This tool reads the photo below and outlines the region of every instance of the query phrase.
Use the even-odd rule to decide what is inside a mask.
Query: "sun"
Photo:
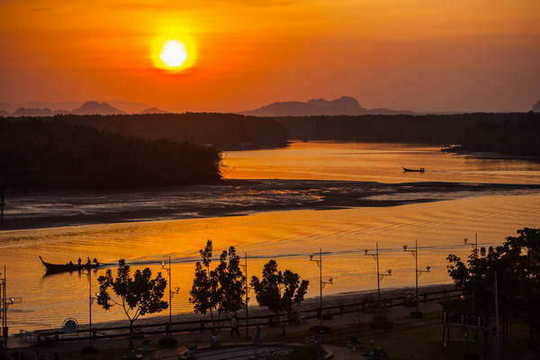
[[[155,67],[170,72],[180,72],[194,65],[195,59],[195,48],[193,42],[185,40],[166,38],[159,39],[155,39],[152,46],[152,53],[151,57]]]
[[[171,68],[178,68],[182,66],[186,62],[188,55],[184,44],[179,41],[175,40],[169,40],[164,44],[160,53],[160,58],[165,64]]]

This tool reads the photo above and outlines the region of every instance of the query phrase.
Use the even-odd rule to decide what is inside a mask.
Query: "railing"
[[[206,319],[135,325],[133,327],[133,335],[137,336],[146,335],[192,333],[202,332],[213,329],[217,330],[230,329],[231,318],[221,318],[213,320]],[[130,326],[123,325],[119,326],[100,327],[91,329],[78,329],[70,334],[59,330],[43,330],[23,334],[25,338],[33,342],[52,341],[62,341],[100,339],[123,337],[130,336]],[[365,300],[346,304],[326,306],[322,308],[322,317],[328,317],[339,316],[352,313],[367,312],[371,309],[383,307],[388,308],[402,306],[409,306],[408,296],[383,297],[379,300]],[[273,314],[250,316],[248,322],[245,317],[238,317],[238,328],[288,324],[289,320],[286,313],[281,314]],[[462,292],[458,290],[443,290],[421,293],[419,297],[421,303],[432,302],[461,296]],[[296,312],[301,320],[318,319],[321,314],[320,307],[314,306],[313,308],[303,309]]]

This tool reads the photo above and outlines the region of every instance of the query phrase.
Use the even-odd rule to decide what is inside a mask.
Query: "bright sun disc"
[[[185,63],[188,58],[188,55],[184,44],[176,40],[168,40],[163,46],[160,53],[160,58],[168,67],[173,68],[177,68],[181,67]]]

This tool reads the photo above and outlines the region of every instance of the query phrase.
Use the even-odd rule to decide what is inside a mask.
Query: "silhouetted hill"
[[[0,174],[9,187],[30,188],[91,188],[112,188],[125,189],[135,187],[146,187],[193,184],[214,181],[220,178],[219,167],[220,155],[215,148],[185,143],[180,143],[164,140],[147,140],[118,135],[60,120],[69,117],[0,119],[0,169],[15,169]]]
[[[323,99],[313,99],[306,102],[290,101],[292,102],[278,102],[270,104],[254,110],[243,112],[243,114],[256,116],[267,117],[307,116],[321,116],[348,115],[352,116],[357,115],[388,115],[405,114],[412,115],[416,113],[405,110],[396,110],[385,108],[377,108],[369,109],[362,107],[356,99],[352,97],[343,96],[337,99],[328,101]]]
[[[23,116],[37,117],[37,116],[41,117],[42,116],[50,116],[54,115],[53,111],[52,111],[48,108],[26,108],[22,107],[17,109],[13,112],[12,116],[18,117]]]
[[[535,112],[540,112],[540,99],[534,106],[533,104],[532,111]]]
[[[0,116],[9,116],[9,113],[6,111],[0,110]]]
[[[365,113],[366,111],[358,102],[355,98],[345,96],[337,99],[328,101],[324,99],[313,99],[306,102],[293,101],[289,102],[277,102],[251,111],[243,112],[247,115],[264,116],[301,116],[324,115],[357,115]]]
[[[83,103],[80,107],[73,110],[72,113],[78,115],[94,115],[98,114],[101,115],[124,114],[122,110],[116,108],[105,102],[101,103],[94,101],[90,101]]]
[[[158,114],[169,113],[169,112],[156,107],[150,107],[152,108],[147,108],[142,111],[141,113],[144,114]]]

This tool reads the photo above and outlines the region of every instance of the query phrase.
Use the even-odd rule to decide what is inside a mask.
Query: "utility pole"
[[[419,261],[419,255],[418,240],[415,240],[415,249],[409,249],[407,245],[403,246],[404,251],[410,253],[414,256],[415,260],[415,297],[416,311],[416,315],[420,316],[419,303],[419,278],[422,272],[431,272],[431,267],[427,265],[425,269],[419,269],[418,265]]]
[[[250,285],[249,287],[248,266],[248,257],[247,252],[245,252],[244,259],[244,265],[241,266],[244,268],[245,278],[245,303],[246,325],[246,338],[249,339],[249,299],[250,301],[249,295]]]
[[[22,302],[22,298],[18,297],[8,297],[7,288],[7,267],[5,264],[3,267],[3,272],[0,272],[0,275],[3,276],[0,280],[0,309],[1,315],[0,320],[0,324],[2,332],[2,339],[0,339],[0,349],[8,349],[8,338],[9,334],[8,323],[8,307],[11,305],[18,304]]]
[[[92,318],[92,304],[94,299],[92,296],[92,269],[88,268],[88,280],[89,278],[88,288],[89,314],[89,330],[90,344],[92,344],[93,339]]]
[[[499,306],[498,283],[498,278],[496,270],[494,273],[494,280],[495,310],[496,332],[496,340],[495,345],[496,343],[495,354],[495,359],[497,360],[501,359],[501,355],[502,349],[501,344],[500,327]]]
[[[479,233],[475,232],[475,241],[474,245],[473,244],[469,244],[468,241],[470,239],[466,238],[464,240],[464,245],[466,246],[468,245],[474,246],[474,248],[475,257],[477,257],[479,256],[478,247],[478,234]]]
[[[392,270],[390,269],[383,273],[380,272],[379,251],[378,241],[376,244],[375,252],[370,253],[368,249],[365,249],[364,254],[364,255],[368,256],[372,256],[375,259],[376,263],[377,286],[378,301],[379,300],[380,302],[381,296],[381,283],[382,279],[386,276],[391,276],[392,274]]]
[[[333,284],[333,278],[329,278],[328,281],[324,281],[323,276],[323,264],[322,249],[320,249],[319,253],[315,253],[311,255],[310,256],[309,260],[314,261],[317,265],[319,269],[319,281],[320,285],[319,304],[319,314],[320,326],[322,326],[323,316],[322,312],[323,310],[323,289],[325,285],[329,284]],[[318,259],[314,258],[318,255]]]
[[[166,266],[166,262],[162,261],[161,265],[162,269],[166,270],[168,274],[169,296],[169,316],[168,329],[168,333],[169,335],[170,331],[172,324],[172,302],[173,296],[174,294],[178,294],[180,290],[180,288],[176,287],[173,295],[172,284],[172,265],[171,256],[169,256],[168,259],[168,266]]]

